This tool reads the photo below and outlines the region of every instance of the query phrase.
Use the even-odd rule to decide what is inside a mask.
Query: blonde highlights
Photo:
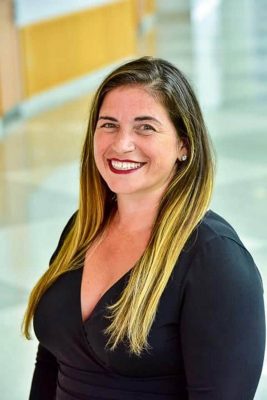
[[[126,286],[117,302],[107,307],[106,317],[110,322],[105,332],[107,336],[107,347],[114,351],[119,343],[126,340],[130,352],[140,357],[143,350],[149,350],[148,335],[154,320],[160,299],[184,246],[193,231],[201,221],[209,206],[213,187],[214,171],[214,159],[211,145],[197,100],[187,80],[179,70],[167,61],[150,57],[144,57],[120,66],[106,78],[97,91],[92,104],[87,133],[83,149],[81,161],[79,210],[56,256],[47,270],[32,291],[24,320],[23,329],[25,335],[28,339],[30,323],[40,298],[47,289],[60,275],[69,270],[81,267],[86,251],[93,241],[105,230],[116,210],[116,204],[113,200],[113,194],[101,177],[95,165],[93,153],[93,137],[100,108],[106,94],[119,86],[132,85],[142,85],[164,105],[180,137],[184,138],[188,147],[188,160],[177,164],[177,170],[161,200],[149,242],[143,255],[132,269]]]

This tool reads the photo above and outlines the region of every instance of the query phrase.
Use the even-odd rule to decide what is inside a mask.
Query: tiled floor
[[[267,9],[265,0],[201,1],[191,1],[191,11],[185,7],[177,13],[171,10],[159,13],[151,32],[142,32],[140,48],[143,53],[150,52],[149,46],[154,46],[156,54],[177,64],[191,80],[201,102],[208,127],[216,148],[218,165],[216,185],[212,207],[232,223],[252,253],[267,287],[267,139],[267,27],[266,23]],[[44,269],[57,242],[59,234],[68,217],[77,207],[79,156],[83,136],[85,132],[89,101],[89,95],[26,120],[10,123],[6,128],[0,146],[0,250],[1,268],[0,272],[1,360],[1,400],[21,400],[27,398],[34,364],[36,341],[28,342],[21,337],[19,329],[29,290]],[[267,399],[267,365],[266,363],[255,399],[262,400]]]

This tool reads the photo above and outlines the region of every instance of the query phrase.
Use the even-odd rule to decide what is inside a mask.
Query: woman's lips
[[[108,159],[108,162],[110,169],[113,173],[120,174],[127,174],[132,173],[140,169],[146,163],[133,161],[134,160],[124,160],[112,159]]]

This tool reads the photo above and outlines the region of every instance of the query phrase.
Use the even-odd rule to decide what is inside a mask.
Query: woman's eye
[[[155,131],[154,127],[148,124],[145,124],[142,126],[144,130],[151,130]]]
[[[104,130],[108,132],[112,132],[116,130],[118,127],[117,125],[111,122],[106,122],[99,125],[99,129],[100,129]]]
[[[105,123],[100,126],[102,128],[106,128],[110,129],[115,128],[115,125],[112,123]]]
[[[156,131],[154,127],[152,125],[148,124],[142,124],[144,125],[140,125],[137,129],[139,129],[137,130],[144,134],[148,134],[154,132],[152,131]]]

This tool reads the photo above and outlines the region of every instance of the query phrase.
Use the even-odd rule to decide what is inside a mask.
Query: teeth
[[[129,162],[123,162],[112,160],[111,161],[112,167],[119,170],[127,170],[136,169],[140,167],[141,167],[141,163]]]

